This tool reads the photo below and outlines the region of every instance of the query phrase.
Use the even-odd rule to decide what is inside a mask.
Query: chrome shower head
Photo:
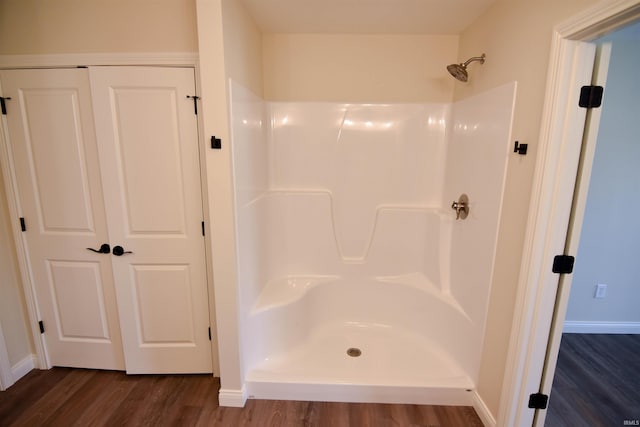
[[[485,56],[487,55],[483,54],[479,57],[473,57],[463,63],[459,64],[451,64],[447,66],[447,69],[452,76],[458,80],[462,82],[468,82],[468,77],[467,66],[471,63],[476,61],[482,64],[485,62]]]

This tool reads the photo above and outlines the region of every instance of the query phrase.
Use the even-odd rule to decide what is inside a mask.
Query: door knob
[[[86,248],[88,250],[98,253],[109,254],[111,250],[110,245],[106,243],[105,243],[100,246],[100,249]]]
[[[125,251],[123,247],[121,246],[114,246],[112,253],[116,256],[121,256],[125,254],[131,254],[134,252],[130,251]]]

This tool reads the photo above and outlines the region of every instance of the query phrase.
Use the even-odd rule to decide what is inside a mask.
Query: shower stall
[[[510,83],[455,103],[369,104],[314,102],[268,102],[231,80],[230,95],[238,280],[238,319],[240,327],[241,364],[247,397],[251,398],[402,403],[469,404],[478,377],[507,162],[512,146],[510,138],[516,83]],[[457,219],[452,204],[462,193],[468,195],[468,217]]]

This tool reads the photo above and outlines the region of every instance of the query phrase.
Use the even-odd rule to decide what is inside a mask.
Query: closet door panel
[[[106,201],[107,215],[112,244],[122,247],[123,254],[113,259],[127,370],[131,373],[156,373],[211,372],[211,348],[208,334],[209,314],[203,238],[201,224],[203,219],[201,194],[197,124],[192,101],[186,95],[195,95],[194,71],[186,68],[126,67],[90,67],[90,75]]]
[[[0,72],[4,96],[12,98],[7,103],[7,119],[10,148],[18,186],[19,205],[27,228],[23,234],[39,310],[45,329],[44,338],[50,363],[55,366],[64,366],[124,370],[124,363],[110,254],[92,252],[86,248],[97,249],[109,240],[107,229],[93,119],[88,75],[86,70],[74,69],[41,70],[6,70]]]

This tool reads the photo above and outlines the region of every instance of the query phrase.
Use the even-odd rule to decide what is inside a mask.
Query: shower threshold
[[[395,328],[379,325],[349,323],[328,325],[318,329],[306,341],[290,351],[265,360],[247,372],[246,390],[248,398],[352,402],[402,403],[445,405],[471,405],[474,383],[447,355],[441,352],[428,340]]]

